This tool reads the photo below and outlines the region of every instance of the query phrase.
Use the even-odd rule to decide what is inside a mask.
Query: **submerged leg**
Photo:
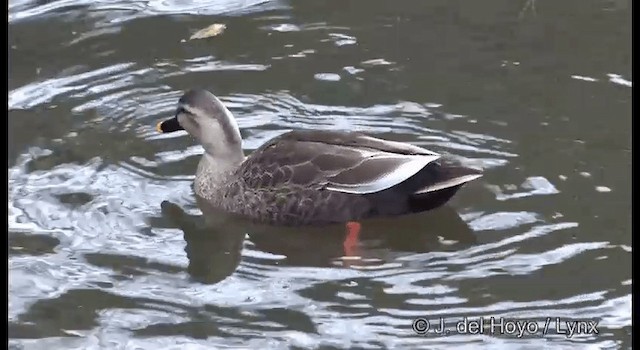
[[[358,222],[351,221],[346,223],[346,228],[347,234],[343,244],[345,256],[349,257],[356,256],[356,249],[358,244],[359,234],[361,230],[361,224]]]

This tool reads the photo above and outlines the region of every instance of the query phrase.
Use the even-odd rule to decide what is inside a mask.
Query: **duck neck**
[[[194,187],[195,193],[201,197],[211,200],[215,198],[219,191],[219,189],[228,183],[233,171],[241,164],[244,159],[244,156],[230,158],[228,157],[216,157],[205,152],[199,163],[194,183]]]
[[[205,152],[202,157],[199,163],[196,176],[199,178],[208,178],[208,181],[215,182],[223,182],[229,174],[235,170],[240,165],[244,159],[244,155],[240,154],[232,157],[216,157]]]

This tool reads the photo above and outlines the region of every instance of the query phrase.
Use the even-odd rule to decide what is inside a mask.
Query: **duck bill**
[[[159,122],[156,126],[156,130],[160,133],[169,133],[179,131],[184,129],[178,122],[177,117],[172,117],[174,118],[169,119]]]

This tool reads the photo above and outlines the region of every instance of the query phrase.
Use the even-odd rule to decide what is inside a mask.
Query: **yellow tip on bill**
[[[162,122],[159,122],[158,124],[157,122],[156,129],[159,133],[163,133],[162,128],[161,130]]]

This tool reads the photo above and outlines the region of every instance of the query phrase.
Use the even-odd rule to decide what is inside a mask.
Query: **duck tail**
[[[436,165],[429,169],[431,174],[429,184],[421,187],[409,196],[409,205],[412,212],[419,212],[434,209],[443,205],[451,199],[463,185],[482,176],[482,172],[476,169],[459,166],[444,166]]]

